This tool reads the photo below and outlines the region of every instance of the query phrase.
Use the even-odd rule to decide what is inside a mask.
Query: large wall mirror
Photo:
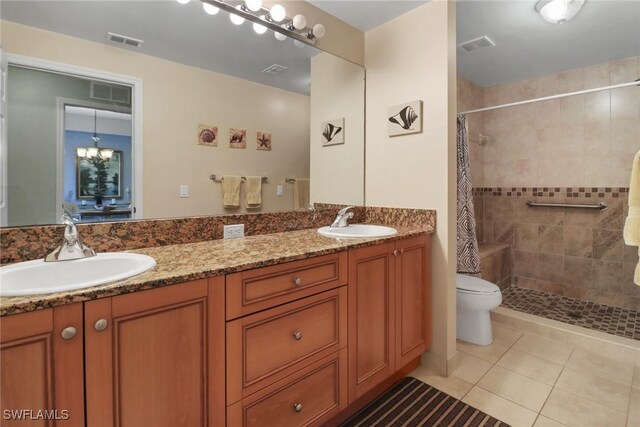
[[[260,35],[248,21],[237,26],[223,9],[211,16],[199,0],[184,4],[173,1],[3,1],[0,8],[5,84],[1,225],[20,226],[56,223],[65,209],[84,222],[279,211],[306,209],[314,203],[364,204],[364,68],[291,38],[277,37],[271,29]],[[239,201],[225,200],[222,178],[226,176],[263,177],[260,202],[251,204],[246,196],[250,181],[242,181]]]

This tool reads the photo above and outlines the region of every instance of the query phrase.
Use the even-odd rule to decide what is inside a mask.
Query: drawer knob
[[[403,247],[401,250],[400,248],[400,253],[403,254],[404,254],[405,251]]]
[[[394,250],[393,253],[394,256],[397,256],[398,252],[398,250]]]
[[[108,323],[106,319],[99,319],[94,325],[94,329],[99,332],[103,331],[107,329]]]
[[[63,329],[61,335],[64,340],[69,340],[75,337],[77,332],[76,328],[71,326],[70,326]]]
[[[303,408],[303,405],[300,403],[294,403],[293,407],[296,412],[301,412]]]
[[[300,286],[302,285],[302,281],[300,277],[297,277],[293,279],[293,282],[295,286]]]
[[[293,335],[294,339],[300,341],[302,337],[302,333],[299,331],[297,331],[293,333]]]

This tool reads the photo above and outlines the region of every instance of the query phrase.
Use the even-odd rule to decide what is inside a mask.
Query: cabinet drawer
[[[228,425],[248,427],[263,427],[267,419],[269,427],[284,427],[317,426],[329,420],[346,407],[347,403],[346,363],[347,349],[345,348],[340,351],[326,357],[310,365],[296,373],[249,397],[227,408]]]
[[[267,267],[236,273],[227,276],[226,282],[227,292],[227,320],[253,313],[343,285],[347,284],[347,252],[333,254]]]
[[[342,287],[227,323],[227,357],[228,371],[227,394],[228,402],[235,402],[291,374],[302,367],[338,350],[346,345],[347,335],[347,292],[346,287]]]

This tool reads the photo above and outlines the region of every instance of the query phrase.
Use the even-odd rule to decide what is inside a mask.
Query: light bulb
[[[263,34],[267,31],[267,27],[257,23],[253,23],[253,30],[258,34]],[[260,18],[260,19],[264,20],[265,16],[263,14]]]
[[[86,158],[92,158],[97,156],[98,154],[98,148],[94,147],[89,147],[91,148],[87,148]]]
[[[101,149],[99,153],[100,157],[104,159],[111,159],[113,156],[114,149]]]
[[[326,32],[324,25],[320,24],[315,24],[313,27],[312,32],[312,36],[318,39],[319,39],[325,36]]]
[[[236,25],[242,25],[245,20],[246,19],[233,13],[230,13],[229,16],[232,23]],[[241,10],[241,7],[243,7],[239,5],[235,7],[237,8],[235,9]]]
[[[211,15],[216,15],[219,11],[220,10],[219,8],[208,3],[202,3],[204,11],[208,14]]]
[[[274,31],[274,37],[279,41],[286,41],[288,37],[285,35],[281,33],[277,32]]]
[[[189,3],[191,1],[189,0],[175,0],[179,3],[185,5]]]
[[[269,13],[270,16],[272,20],[276,22],[280,22],[284,19],[286,18],[286,11],[284,7],[279,4],[275,4],[271,9]]]
[[[294,28],[298,30],[303,30],[306,26],[307,21],[304,15],[298,14],[293,17],[292,22],[291,22]]]
[[[262,6],[262,0],[245,0],[245,4],[248,9],[255,12],[260,10]]]
[[[86,157],[87,152],[87,148],[79,147],[77,148],[76,149],[76,153],[78,157]]]

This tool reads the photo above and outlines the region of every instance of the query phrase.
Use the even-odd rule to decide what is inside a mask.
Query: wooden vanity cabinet
[[[1,364],[0,413],[2,426],[60,426],[79,427],[84,425],[84,405],[83,394],[84,384],[82,304],[78,303],[3,317],[0,321],[0,356]],[[5,419],[5,410],[16,411],[33,411],[30,413],[22,412],[22,416],[41,418],[31,420]],[[51,416],[55,420],[46,420]],[[49,411],[43,415],[42,410]]]
[[[85,303],[85,319],[86,395],[87,427],[183,426],[205,426],[216,427],[225,425],[224,382],[224,277],[215,278],[96,300]]]
[[[419,236],[390,243],[349,250],[349,403],[354,402],[425,352],[431,343],[430,289],[429,252],[430,248],[428,236]]]

